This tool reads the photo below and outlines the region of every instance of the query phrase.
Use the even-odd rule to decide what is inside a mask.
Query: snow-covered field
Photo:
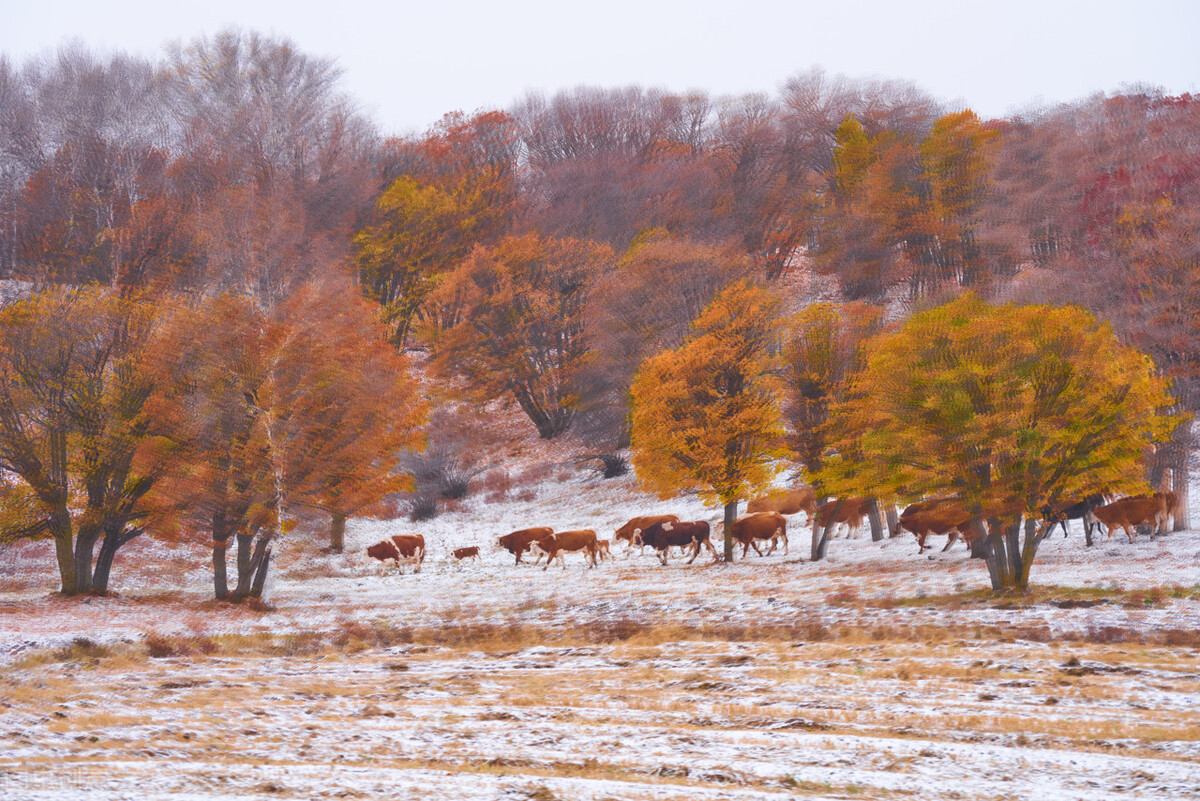
[[[826,561],[808,563],[809,531],[793,518],[790,552],[723,565],[673,558],[668,568],[615,546],[615,559],[589,571],[580,555],[567,555],[567,569],[521,564],[489,547],[496,534],[533,525],[596,529],[603,537],[634,514],[675,512],[685,519],[719,518],[693,498],[662,502],[640,492],[631,478],[608,480],[558,467],[499,496],[479,493],[430,522],[353,522],[344,555],[322,555],[297,539],[280,544],[266,611],[212,604],[207,552],[201,545],[175,548],[152,542],[132,544],[113,569],[117,598],[69,600],[48,596],[55,579],[49,547],[30,544],[0,552],[0,798],[25,798],[656,798],[1196,798],[1200,787],[1200,533],[1191,530],[1131,543],[1115,537],[1087,550],[1079,530],[1046,541],[1033,568],[1033,583],[1046,589],[1026,599],[990,599],[986,569],[961,546],[919,556],[914,539],[833,541]],[[364,548],[389,534],[424,533],[430,555],[421,573],[384,568],[365,557]],[[483,561],[457,565],[449,551],[465,545],[483,545]]]

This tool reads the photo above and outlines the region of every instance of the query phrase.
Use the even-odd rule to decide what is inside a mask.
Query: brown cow
[[[743,544],[743,558],[745,558],[749,548],[753,547],[757,554],[763,556],[755,540],[768,540],[772,543],[767,555],[773,552],[782,538],[785,555],[788,549],[788,542],[786,534],[786,520],[782,513],[772,511],[749,514],[736,519],[732,525],[731,534],[734,539]]]
[[[847,538],[856,538],[862,525],[862,518],[866,515],[869,503],[867,499],[859,498],[847,498],[840,501],[836,499],[830,500],[819,506],[813,519],[814,531],[833,524],[833,533],[841,525],[847,525]],[[832,539],[835,534],[831,533],[828,538]]]
[[[763,512],[775,512],[785,515],[797,514],[801,511],[806,512],[806,520],[810,520],[815,513],[817,508],[815,492],[810,486],[785,490],[776,490],[758,498],[752,499],[747,505],[747,514]]]
[[[515,564],[520,565],[522,556],[536,540],[553,535],[553,529],[549,527],[533,527],[512,532],[498,537],[496,543],[496,548],[506,550],[516,557]]]
[[[970,545],[977,533],[969,527],[972,517],[956,499],[936,499],[910,505],[899,518],[898,528],[910,531],[916,536],[919,546],[919,553],[923,553],[926,539],[930,534],[941,535],[948,535],[948,540],[942,551],[948,550],[960,535]]]
[[[1162,524],[1164,529],[1176,522],[1177,513],[1179,506],[1179,502],[1177,493],[1170,491],[1161,491],[1154,493],[1154,497],[1159,499],[1162,505],[1163,516],[1162,517]]]
[[[561,557],[564,552],[583,552],[590,561],[590,566],[594,568],[597,564],[597,540],[595,531],[590,529],[560,532],[538,539],[530,546],[544,553],[548,557],[547,562],[543,569],[545,570],[557,559],[565,570],[565,560]]]
[[[408,535],[394,535],[388,540],[384,540],[366,548],[367,555],[386,563],[390,561],[395,562],[397,566],[404,564],[415,564],[414,572],[419,572],[425,556],[425,543],[423,535],[417,534]]]
[[[477,560],[479,557],[479,546],[471,546],[456,549],[452,552],[455,559],[461,562],[466,559]]]
[[[672,514],[656,515],[634,517],[615,531],[614,542],[626,541],[627,547],[627,555],[636,545],[640,550],[640,554],[644,553],[644,544],[641,544],[639,536],[643,530],[654,524],[662,522],[668,522],[672,523],[679,522],[678,516]]]
[[[600,561],[602,561],[606,558],[612,558],[611,555],[610,544],[609,540],[597,539],[596,543],[597,549],[597,556]]]
[[[649,526],[638,535],[640,542],[655,549],[662,565],[666,565],[670,547],[677,547],[692,549],[692,555],[687,564],[691,564],[699,553],[702,546],[707,547],[716,562],[720,558],[710,540],[710,527],[707,521],[683,522],[664,521]]]
[[[1155,529],[1152,534],[1152,538],[1160,532],[1166,515],[1166,501],[1161,497],[1140,495],[1120,499],[1104,506],[1098,507],[1092,511],[1093,516],[1107,527],[1110,539],[1115,527],[1121,527],[1126,533],[1130,543],[1134,542],[1133,530],[1139,525],[1154,525]]]

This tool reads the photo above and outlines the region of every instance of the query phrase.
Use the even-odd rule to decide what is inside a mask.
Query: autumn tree
[[[990,234],[984,210],[994,190],[993,163],[1000,133],[996,126],[985,124],[970,109],[946,115],[937,120],[919,148],[924,178],[928,188],[932,219],[937,222],[937,234],[926,260],[942,274],[953,274],[964,287],[983,284],[1012,272],[1014,266],[1006,243]]]
[[[614,257],[608,247],[589,241],[528,235],[503,238],[494,248],[477,248],[439,287],[438,303],[460,307],[459,322],[435,339],[435,368],[443,373],[463,376],[480,399],[506,399],[515,401],[534,424],[541,438],[551,439],[565,432],[575,417],[579,395],[578,374],[589,350],[584,334],[585,303],[594,278],[610,270]]]
[[[923,208],[913,182],[916,160],[916,147],[911,141],[886,131],[871,138],[860,122],[849,116],[838,126],[828,186],[820,216],[818,247],[814,252],[816,269],[837,276],[844,296],[853,300],[881,301],[890,286],[906,277],[909,251],[921,245],[915,228]]]
[[[359,277],[364,294],[381,304],[394,328],[393,341],[400,345],[407,343],[414,323],[426,322],[437,331],[455,325],[455,308],[445,309],[430,300],[430,292],[478,245],[493,245],[510,226],[517,203],[516,162],[516,133],[513,119],[502,112],[483,112],[466,119],[462,114],[450,114],[416,142],[390,142],[385,173],[398,172],[376,201],[373,219],[354,238]]]
[[[784,378],[787,395],[784,418],[788,421],[790,446],[809,476],[819,472],[825,447],[826,426],[830,407],[843,398],[854,373],[862,368],[865,358],[863,344],[882,329],[882,310],[875,306],[852,302],[840,305],[819,303],[809,306],[789,321],[783,354]]]
[[[405,454],[423,448],[427,406],[419,397],[406,359],[391,346],[373,305],[355,294],[348,282],[329,281],[307,286],[288,301],[282,315],[292,329],[273,361],[274,395],[280,433],[275,444],[280,451],[280,469],[293,506],[319,510],[330,517],[330,550],[342,552],[346,522],[350,517],[390,513],[382,503],[390,496],[411,488],[411,477],[400,466]]]
[[[663,352],[647,360],[638,371],[632,387],[632,443],[634,467],[642,484],[665,499],[687,490],[724,506],[726,561],[732,561],[732,527],[739,500],[765,489],[781,468],[779,461],[786,453],[778,381],[771,373],[771,354],[778,337],[778,298],[746,281],[738,281],[719,293],[694,322],[690,338],[678,349]]]
[[[296,509],[318,509],[329,515],[335,548],[348,516],[375,508],[386,494],[405,488],[407,480],[395,467],[407,448],[419,447],[425,411],[406,372],[406,362],[385,343],[368,307],[344,284],[305,286],[286,302],[267,309],[246,296],[224,295],[209,299],[176,322],[169,348],[181,379],[173,394],[178,422],[174,437],[186,451],[186,462],[167,490],[201,530],[212,534],[215,597],[221,601],[261,597],[275,545],[296,526]],[[230,589],[227,575],[227,550],[236,545],[236,584]]]
[[[592,352],[581,371],[580,433],[610,451],[629,446],[629,392],[634,373],[646,358],[666,349],[678,348],[685,340],[692,322],[721,289],[737,280],[748,278],[754,268],[751,260],[734,246],[701,242],[653,228],[640,234],[619,260],[614,271],[598,277],[588,302],[586,327]]]
[[[833,494],[908,497],[957,496],[969,511],[990,523],[985,552],[993,589],[1027,589],[1030,569],[1043,535],[1032,526],[1043,507],[1058,508],[1094,493],[1145,491],[1140,462],[1147,445],[1166,436],[1175,422],[1160,412],[1173,403],[1147,356],[1118,342],[1111,329],[1078,308],[1009,305],[993,308],[970,293],[949,304],[912,317],[895,334],[886,334],[868,343],[867,367],[854,379],[848,397],[831,411],[829,445],[819,478]]]
[[[152,492],[173,456],[154,412],[157,381],[155,306],[143,300],[92,289],[50,291],[18,302],[0,310],[0,464],[8,479],[0,500],[0,537],[7,539],[48,535],[54,542],[62,593],[69,595],[107,591],[112,560],[120,548],[155,525],[166,526],[165,508],[154,503]]]

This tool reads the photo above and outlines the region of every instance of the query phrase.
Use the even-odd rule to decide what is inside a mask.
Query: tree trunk
[[[96,541],[100,532],[89,525],[79,531],[76,538],[74,548],[75,576],[75,594],[86,594],[92,592],[92,566]]]
[[[272,550],[268,544],[262,552],[261,558],[256,568],[250,590],[249,597],[257,599],[261,599],[268,571]]]
[[[1037,532],[1037,521],[1031,517],[1025,520],[1024,533],[1024,539],[1021,549],[1021,559],[1020,568],[1016,577],[1016,587],[1024,593],[1028,588],[1029,575],[1034,558],[1041,541],[1049,532],[1049,528],[1044,535],[1039,536]]]
[[[343,514],[336,513],[332,515],[330,531],[330,551],[336,553],[343,553],[344,549],[344,540],[347,517]]]
[[[894,504],[888,503],[885,508],[885,511],[889,537],[893,538],[900,535],[898,512]]]
[[[227,576],[227,566],[226,555],[228,543],[228,534],[220,539],[214,538],[212,559],[214,571],[214,596],[216,600],[223,601],[228,599],[229,595]]]
[[[971,558],[987,559],[988,555],[987,529],[982,518],[976,517],[971,520],[969,527],[973,529],[975,537],[972,541],[968,543]]]
[[[223,601],[228,598],[227,563],[227,548],[231,533],[227,528],[225,511],[219,507],[213,514],[211,524],[213,540],[213,553],[212,557],[214,582],[214,596],[216,600]]]
[[[262,566],[270,552],[270,546],[273,536],[271,531],[258,535],[256,542],[254,535],[238,534],[238,581],[232,599],[238,601],[251,596],[253,584],[261,568],[264,581],[267,569]]]
[[[998,520],[989,520],[989,532],[984,546],[985,560],[988,568],[993,590],[1000,591],[1009,585],[1009,571],[1003,531],[1003,524]]]
[[[1021,587],[1019,582],[1028,580],[1028,566],[1023,556],[1021,545],[1021,516],[1007,522],[993,521],[987,541],[987,554],[986,559],[993,590],[1007,590]]]
[[[1191,422],[1182,425],[1183,432],[1177,436],[1178,446],[1176,450],[1174,462],[1170,468],[1172,489],[1176,496],[1177,502],[1175,509],[1171,510],[1173,517],[1173,531],[1182,531],[1190,528],[1189,497],[1189,463],[1193,440]]]
[[[873,542],[878,542],[884,540],[884,534],[879,500],[871,498],[868,503],[868,518],[871,534],[871,538]]]
[[[95,568],[92,579],[92,592],[98,594],[107,593],[112,564],[116,554],[119,549],[142,533],[142,529],[138,528],[130,529],[123,527],[119,530],[115,529],[106,532],[96,559]]]
[[[814,516],[813,521],[812,547],[810,555],[811,561],[819,561],[825,558],[827,550],[830,529],[837,525],[834,521],[842,507],[842,500],[838,499],[825,526],[820,526],[818,518]]]
[[[737,518],[737,511],[738,501],[734,500],[725,504],[724,511],[724,559],[727,564],[733,562],[733,542],[732,527]]]
[[[236,533],[237,551],[236,565],[237,573],[237,582],[230,600],[241,600],[248,595],[253,575],[252,561],[254,550],[254,534]]]
[[[1019,583],[1019,577],[1024,571],[1024,565],[1022,555],[1020,539],[1021,531],[1021,520],[1019,519],[1005,530],[1005,541],[1008,551],[1009,569],[1011,576],[1010,586],[1016,587]]]
[[[56,558],[60,572],[60,584],[61,592],[65,595],[75,595],[77,585],[75,556],[73,547],[74,533],[69,511],[64,507],[54,511],[51,516],[50,526],[55,545]]]

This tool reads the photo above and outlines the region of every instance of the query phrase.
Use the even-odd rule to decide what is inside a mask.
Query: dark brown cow
[[[1139,525],[1154,525],[1153,537],[1161,531],[1163,521],[1166,516],[1166,502],[1163,498],[1152,496],[1140,495],[1120,499],[1104,506],[1095,508],[1092,512],[1094,517],[1106,526],[1110,539],[1115,527],[1121,527],[1126,533],[1130,543],[1134,542],[1134,532]]]
[[[626,541],[628,554],[634,546],[639,546],[640,552],[644,552],[644,544],[640,544],[639,536],[643,530],[654,524],[664,522],[674,523],[679,522],[678,516],[671,514],[665,515],[655,515],[634,517],[615,531],[614,542]]]
[[[425,556],[425,544],[424,537],[418,533],[409,535],[394,535],[388,540],[383,540],[365,549],[369,556],[385,563],[392,561],[398,565],[407,564],[415,565],[414,572],[419,572]]]
[[[559,532],[536,540],[531,547],[538,549],[548,557],[544,570],[548,569],[551,563],[557,559],[565,570],[565,561],[561,555],[567,552],[583,552],[590,563],[590,567],[595,567],[597,563],[597,554],[598,550],[596,532],[590,529]]]
[[[801,511],[806,512],[806,519],[811,519],[817,508],[815,492],[812,487],[803,487],[787,490],[778,490],[761,497],[753,499],[747,504],[747,513],[776,512],[785,515],[797,514]]]
[[[667,521],[651,525],[639,534],[640,542],[655,549],[661,563],[665,566],[667,562],[669,547],[691,548],[693,554],[686,564],[691,564],[699,553],[702,546],[707,547],[716,562],[719,558],[710,540],[710,526],[706,521],[684,522],[674,522]]]
[[[814,530],[834,524],[833,533],[828,536],[831,540],[839,525],[847,525],[847,538],[857,538],[862,522],[862,518],[867,512],[869,502],[862,498],[848,498],[840,501],[836,499],[830,500],[819,506],[813,519]]]
[[[923,553],[926,539],[930,534],[939,535],[948,535],[948,540],[942,551],[948,550],[960,535],[969,544],[977,534],[969,527],[972,517],[956,499],[936,499],[909,506],[899,518],[898,529],[911,531],[916,537],[919,545],[919,553]]]
[[[733,522],[730,533],[734,539],[743,544],[743,558],[745,558],[749,548],[753,547],[757,554],[763,556],[755,540],[768,540],[772,543],[767,555],[774,551],[781,539],[783,543],[785,555],[788,548],[788,542],[786,534],[786,520],[781,513],[773,511],[750,514],[740,517]]]
[[[516,556],[515,564],[520,564],[522,555],[528,550],[533,542],[553,534],[552,527],[534,527],[515,531],[497,538],[497,546]]]
[[[1092,528],[1096,525],[1096,521],[1092,513],[1095,508],[1104,504],[1106,500],[1102,494],[1094,494],[1080,501],[1062,506],[1056,510],[1051,510],[1050,506],[1044,506],[1041,511],[1044,520],[1049,524],[1046,530],[1047,535],[1053,532],[1055,527],[1061,525],[1064,537],[1068,534],[1067,524],[1069,520],[1081,519],[1084,526],[1086,540],[1090,546],[1092,539]]]
[[[479,546],[471,546],[456,549],[452,552],[455,559],[461,562],[466,559],[475,560],[479,558]]]

